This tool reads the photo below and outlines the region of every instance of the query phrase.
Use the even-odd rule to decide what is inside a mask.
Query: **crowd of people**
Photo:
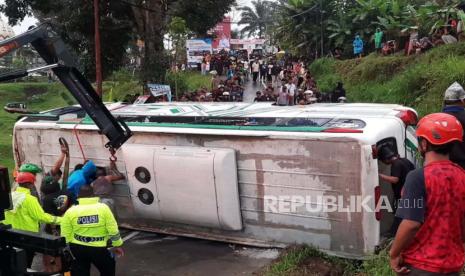
[[[424,52],[430,49],[441,45],[457,43],[459,41],[465,40],[464,28],[464,24],[462,21],[451,19],[447,25],[437,29],[431,36],[420,37],[419,26],[414,26],[405,31],[406,36],[401,37],[400,41],[392,40],[387,40],[384,32],[379,28],[377,28],[373,36],[374,48],[376,52],[385,55],[395,54],[400,49],[404,49],[406,55],[410,55]],[[363,54],[367,52],[367,43],[362,39],[361,35],[357,34],[354,39],[352,44],[353,48],[353,53],[356,58],[362,58]],[[340,59],[343,55],[343,50],[338,47],[332,53],[335,58]]]
[[[302,60],[294,59],[279,59],[275,56],[271,56],[266,58],[256,58],[250,61],[243,58],[229,57],[224,53],[220,53],[207,59],[209,64],[208,68],[213,70],[202,72],[202,74],[209,74],[212,76],[210,88],[205,87],[184,94],[177,100],[181,102],[239,102],[243,101],[245,89],[248,82],[253,82],[253,87],[257,90],[255,94],[254,102],[271,102],[279,106],[294,105],[306,105],[318,102],[346,102],[346,97],[345,90],[341,82],[332,93],[321,93],[318,87],[315,79],[307,68]]]

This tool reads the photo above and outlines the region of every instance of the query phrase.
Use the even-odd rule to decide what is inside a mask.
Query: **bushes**
[[[180,72],[176,73],[172,72],[167,72],[166,77],[166,81],[171,87],[173,95],[176,95],[176,88],[178,92],[178,96],[180,96],[187,92],[191,92],[203,87],[209,88],[211,85],[211,76],[207,75],[206,77],[202,75],[197,72],[192,72],[186,71],[188,72]]]
[[[175,96],[180,96],[187,92],[188,92],[189,88],[188,81],[188,77],[186,73],[182,73],[182,72],[179,73],[167,72],[166,77],[166,83],[171,86],[172,95]]]
[[[316,61],[310,66],[310,70],[315,76],[322,91],[331,91],[339,79],[344,81],[349,99],[353,102],[394,103],[414,107],[421,115],[441,111],[443,94],[447,87],[455,81],[465,84],[465,43],[459,44],[442,46],[434,49],[425,54],[407,57],[402,55],[397,55],[386,57],[373,54],[359,61],[355,60],[339,61],[331,59],[321,59]]]
[[[327,58],[323,58],[317,60],[310,65],[310,71],[314,76],[316,78],[319,89],[323,92],[329,92],[333,90],[336,86],[338,82],[342,80],[342,79],[337,72],[337,62],[333,59]]]

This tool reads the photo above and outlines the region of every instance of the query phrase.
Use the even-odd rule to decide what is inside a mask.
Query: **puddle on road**
[[[234,251],[235,254],[241,256],[256,259],[275,259],[279,256],[280,252],[278,249],[264,249],[248,248],[244,247],[242,248]]]
[[[139,235],[131,239],[130,240],[131,243],[138,245],[143,245],[153,243],[158,243],[166,241],[173,241],[178,239],[178,237],[174,236],[162,236],[154,234],[142,234],[144,235]]]

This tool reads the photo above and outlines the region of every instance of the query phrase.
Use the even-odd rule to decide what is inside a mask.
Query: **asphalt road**
[[[224,276],[235,275],[252,275],[268,264],[279,255],[278,249],[261,249],[238,246],[222,243],[196,239],[192,239],[141,232],[136,236],[124,243],[125,256],[117,260],[117,275],[134,275],[143,276],[147,275],[168,276],[189,276],[220,275]],[[93,275],[99,275],[94,272]]]
[[[256,82],[258,83],[255,83],[251,80],[244,84],[244,89],[243,102],[249,103],[253,103],[254,100],[256,96],[256,92],[259,91],[263,91],[265,84],[259,81]]]

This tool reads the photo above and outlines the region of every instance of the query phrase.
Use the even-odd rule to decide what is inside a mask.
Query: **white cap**
[[[304,94],[309,95],[314,95],[314,92],[312,90],[308,90],[304,92]]]
[[[457,101],[465,99],[465,91],[463,87],[457,82],[455,82],[446,90],[444,100],[447,101]]]

